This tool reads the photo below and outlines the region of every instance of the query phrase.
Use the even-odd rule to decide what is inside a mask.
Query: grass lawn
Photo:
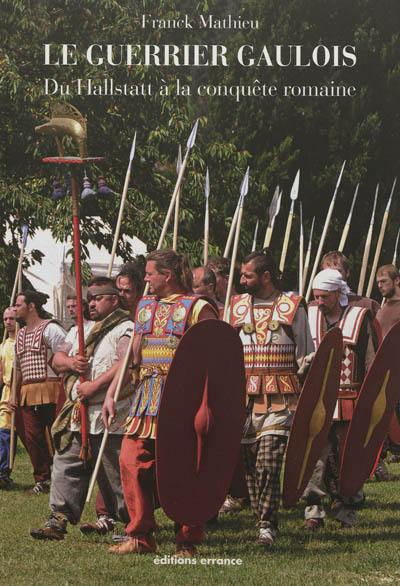
[[[110,538],[82,536],[77,527],[70,527],[66,539],[62,542],[35,541],[29,535],[30,526],[41,526],[48,512],[48,495],[28,496],[25,491],[32,483],[29,460],[22,448],[18,449],[14,474],[15,489],[11,491],[0,491],[0,584],[21,586],[124,585],[143,585],[184,586],[200,584],[271,585],[319,585],[400,584],[400,507],[399,482],[400,465],[390,465],[392,480],[384,483],[371,482],[366,486],[367,506],[359,513],[359,526],[349,530],[341,530],[334,521],[329,518],[322,533],[307,535],[302,528],[302,508],[281,512],[280,537],[273,551],[265,551],[255,543],[257,533],[249,510],[221,518],[217,527],[209,532],[195,565],[166,565],[155,562],[155,556],[113,556],[106,551]],[[157,537],[159,558],[173,554],[173,524],[160,510],[156,515],[160,528]],[[241,560],[241,565],[215,566],[217,559]],[[84,520],[93,520],[93,506],[84,511]],[[214,559],[214,565],[202,565],[201,559]]]

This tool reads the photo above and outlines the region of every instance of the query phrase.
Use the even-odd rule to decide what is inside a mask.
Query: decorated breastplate
[[[247,295],[235,296],[231,305],[231,324],[235,327],[239,328],[244,350],[244,358],[247,382],[247,393],[253,395],[259,394],[292,393],[299,393],[299,385],[296,374],[298,369],[295,357],[295,343],[287,343],[287,338],[280,335],[283,325],[291,326],[301,298],[295,298],[282,294],[272,303],[268,305],[253,305],[251,297]],[[281,336],[282,342],[278,342]]]
[[[26,332],[26,327],[22,328],[18,333],[16,343],[16,350],[20,363],[23,383],[32,382],[39,382],[47,379],[47,347],[43,338],[44,329],[51,320],[45,320],[34,330],[30,332]]]
[[[134,397],[130,412],[131,417],[146,415],[157,416],[164,382],[180,339],[186,330],[189,315],[193,305],[197,300],[198,296],[182,296],[178,299],[170,303],[164,302],[158,302],[156,298],[151,296],[146,296],[141,299],[137,308],[135,324],[135,334],[142,334],[141,351],[142,355],[139,376],[139,382]]]

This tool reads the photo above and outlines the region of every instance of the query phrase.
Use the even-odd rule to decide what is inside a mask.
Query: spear
[[[284,240],[281,255],[279,267],[280,272],[283,273],[284,269],[290,235],[292,223],[294,212],[294,203],[298,196],[299,184],[300,170],[298,170],[292,186],[290,195],[291,203],[290,209],[287,222]]]
[[[303,288],[303,277],[304,255],[304,238],[303,221],[302,204],[300,201],[300,226],[299,249],[299,284],[298,288],[300,295]]]
[[[238,211],[239,209],[237,220],[231,262],[227,290],[224,309],[224,321],[227,321],[229,307],[232,290],[234,273],[236,260],[239,241],[240,231],[243,213],[244,199],[248,192],[249,178],[249,167],[248,167],[243,179],[240,190],[240,195],[238,203]]]
[[[193,127],[187,142],[185,155],[181,166],[178,175],[175,187],[171,199],[162,230],[160,237],[158,242],[157,249],[161,248],[164,241],[173,210],[175,205],[177,196],[181,185],[184,173],[188,160],[190,152],[194,145],[198,128],[199,120],[197,119]]]
[[[372,267],[368,284],[367,288],[366,297],[370,297],[372,290],[375,278],[377,268],[382,246],[387,224],[389,213],[393,195],[397,180],[397,176],[394,180],[391,192],[389,198],[382,220],[380,231],[376,248]]]
[[[364,251],[359,281],[357,295],[362,295],[363,291],[366,273],[372,237],[376,207],[379,188],[379,184],[377,184],[374,201],[373,209],[365,246]]]
[[[132,164],[135,152],[136,144],[136,131],[132,143],[128,165],[125,178],[125,181],[121,198],[119,213],[114,238],[112,250],[107,273],[107,277],[111,277],[115,255],[119,238],[123,215],[129,184],[130,181]]]
[[[312,288],[312,283],[318,268],[322,251],[324,245],[327,232],[331,219],[336,198],[338,189],[341,181],[346,161],[344,161],[338,178],[333,196],[329,207],[319,245],[313,267],[306,295],[306,301],[308,301],[310,297]]]
[[[394,253],[393,257],[392,264],[396,266],[397,259],[398,247],[400,232],[400,228],[399,228],[396,239],[395,244]]]
[[[252,247],[252,251],[253,253],[256,249],[257,241],[258,230],[259,226],[259,221],[258,219],[255,228],[253,239]]]
[[[308,273],[309,266],[311,254],[311,250],[313,233],[315,220],[315,216],[314,215],[312,222],[309,239],[306,255],[303,272],[302,284],[302,288],[300,292],[301,296],[303,294],[304,286],[305,285]]]
[[[346,242],[349,230],[353,212],[358,193],[359,188],[359,184],[357,184],[353,198],[349,214],[345,225],[342,234],[338,249],[339,252],[343,252],[344,247]]]
[[[208,166],[206,170],[205,185],[205,207],[204,230],[204,254],[203,263],[205,267],[208,261],[209,235],[209,198],[210,190],[209,173]]]
[[[279,185],[277,185],[269,208],[269,220],[264,239],[263,248],[264,249],[269,247],[272,235],[275,219],[279,213],[280,207],[281,202],[282,192],[280,192]]]
[[[237,205],[232,221],[229,232],[223,255],[224,258],[228,258],[233,239],[234,238],[236,225],[239,212],[239,205]]]
[[[198,125],[198,119],[193,127],[187,143],[187,149],[181,166],[178,175],[174,190],[159,240],[157,249],[160,249],[163,243],[179,189],[181,184],[184,172],[188,161],[189,153],[195,142]],[[104,451],[108,438],[110,428],[106,428],[104,432],[97,459],[91,478],[85,503],[89,503],[93,492]],[[128,365],[131,359],[133,346],[135,338],[132,333],[128,348],[123,361],[119,374],[116,390],[114,396],[114,403],[117,403],[123,384]],[[148,290],[147,284],[143,294],[146,295]],[[111,420],[108,421],[109,425],[111,425]]]
[[[173,239],[173,245],[172,247],[174,251],[177,251],[178,233],[179,219],[180,197],[180,188],[177,194],[175,206],[174,220]],[[181,147],[179,144],[177,163],[176,170],[178,176],[179,172],[182,163],[182,154]]]
[[[14,305],[16,295],[17,285],[20,293],[22,290],[22,266],[28,234],[28,226],[23,224],[21,229],[22,235],[19,260],[16,274],[13,288],[10,300],[10,307]],[[16,414],[14,409],[11,414],[10,427],[10,444],[9,467],[10,471],[12,470],[14,462],[15,446],[15,424]],[[16,404],[17,400],[17,382],[15,358],[14,359],[11,387],[10,400],[11,403]],[[7,334],[6,330],[4,330],[3,337],[3,343],[5,342]],[[17,335],[19,327],[17,323],[16,326],[15,336]]]

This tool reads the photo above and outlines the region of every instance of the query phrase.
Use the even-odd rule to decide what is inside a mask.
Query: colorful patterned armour
[[[156,438],[157,417],[162,394],[167,374],[180,339],[187,328],[189,315],[194,304],[200,297],[193,295],[174,295],[171,299],[158,301],[154,296],[146,296],[141,299],[137,309],[135,321],[135,335],[142,335],[141,352],[141,362],[137,384],[130,411],[127,421],[127,433],[142,438]]]
[[[281,294],[273,303],[262,305],[253,304],[252,297],[246,294],[233,296],[231,304],[231,318],[230,322],[233,327],[240,328],[240,335],[243,343],[247,384],[246,388],[248,395],[277,394],[292,394],[301,392],[297,374],[298,367],[295,354],[295,344],[284,333],[284,327],[289,328],[303,298],[289,294]]]

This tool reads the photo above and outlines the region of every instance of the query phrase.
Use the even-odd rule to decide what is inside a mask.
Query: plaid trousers
[[[242,445],[245,467],[245,472],[252,509],[258,520],[258,526],[261,528],[269,528],[277,529],[278,525],[278,512],[281,492],[280,489],[280,474],[287,442],[287,437],[280,435],[264,435],[254,443]]]

